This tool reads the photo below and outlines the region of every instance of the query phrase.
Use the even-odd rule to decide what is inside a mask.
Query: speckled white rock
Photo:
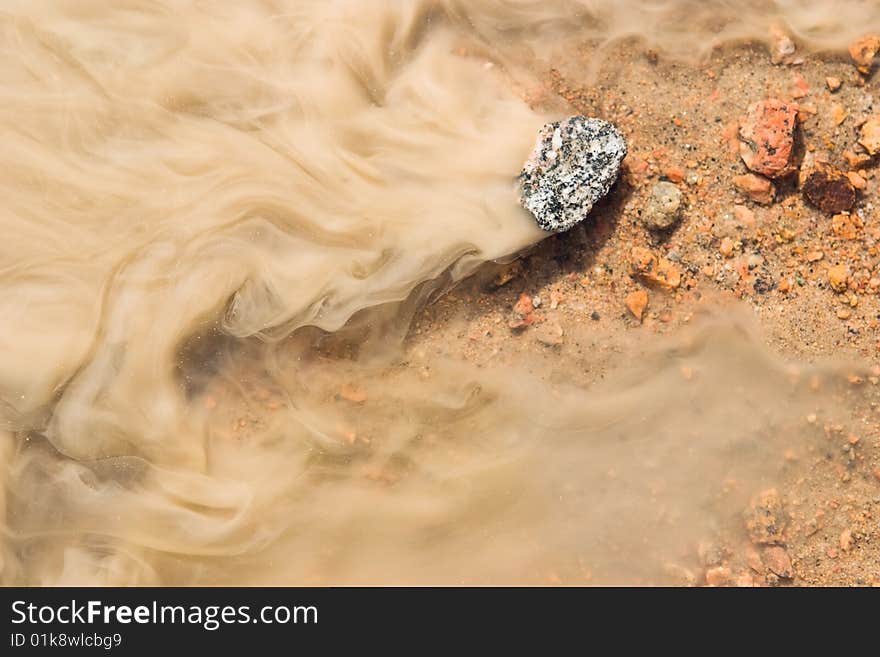
[[[523,207],[530,211],[542,229],[555,232],[566,231],[586,218],[597,201],[606,195],[617,178],[620,165],[628,150],[624,137],[614,125],[601,119],[573,116],[561,121],[547,124],[541,129],[534,150],[526,162],[520,175],[520,201]]]

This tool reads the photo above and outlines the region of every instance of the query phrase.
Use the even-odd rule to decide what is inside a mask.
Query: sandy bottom
[[[735,189],[732,179],[746,171],[737,154],[736,125],[750,103],[767,96],[800,102],[802,147],[805,154],[823,154],[847,170],[843,152],[855,146],[860,121],[871,115],[877,77],[863,78],[844,56],[806,56],[799,66],[774,66],[763,47],[739,46],[715,53],[703,66],[680,65],[628,44],[610,55],[596,85],[588,82],[585,55],[574,51],[544,74],[545,86],[523,92],[535,108],[561,107],[614,121],[626,135],[630,150],[617,186],[584,226],[546,240],[513,263],[487,265],[477,275],[418,311],[406,337],[401,367],[429,378],[437,361],[460,360],[483,366],[523,363],[546,378],[589,387],[612,375],[622,359],[621,345],[657,334],[678,335],[704,308],[753,314],[772,353],[807,364],[842,357],[863,366],[868,375],[851,375],[839,390],[816,393],[846,398],[851,415],[840,424],[820,414],[805,413],[793,440],[780,445],[777,456],[782,474],[777,490],[785,529],[778,551],[750,538],[748,522],[756,508],[743,508],[744,515],[693,543],[689,552],[670,554],[665,578],[634,580],[642,584],[833,585],[880,585],[880,369],[880,289],[870,284],[838,293],[829,285],[828,268],[843,262],[860,282],[880,278],[880,226],[875,219],[878,180],[872,164],[857,167],[865,183],[849,221],[828,217],[804,202],[794,179],[780,184],[776,201],[768,206],[754,204]],[[227,380],[251,380],[248,410],[236,406],[227,383],[213,382],[204,394],[206,408],[232,437],[240,438],[286,402],[249,376]],[[649,233],[637,219],[655,183],[671,179],[683,192],[683,218],[676,228],[661,235]],[[675,264],[681,275],[681,285],[671,290],[644,284],[631,275],[630,251],[638,245]],[[591,583],[588,568],[577,577],[562,577],[550,567],[536,579],[542,583]],[[649,302],[640,322],[626,306],[628,294],[645,289]],[[369,394],[353,383],[337,391],[342,403],[362,404]],[[402,474],[380,468],[363,474],[381,485],[394,486]],[[533,323],[520,322],[524,294],[532,308]],[[682,379],[699,386],[699,378],[683,367]],[[843,81],[836,93],[826,86],[828,76]],[[327,353],[327,360],[346,355]]]

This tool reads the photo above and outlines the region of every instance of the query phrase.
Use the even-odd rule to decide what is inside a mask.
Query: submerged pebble
[[[560,121],[546,124],[540,131],[534,150],[526,162],[520,175],[520,201],[523,207],[530,211],[542,229],[555,232],[566,231],[586,218],[597,201],[606,195],[617,178],[620,165],[628,150],[624,137],[614,125],[601,119],[573,116]]]

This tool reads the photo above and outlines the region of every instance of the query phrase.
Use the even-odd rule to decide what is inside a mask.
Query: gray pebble
[[[678,222],[680,218],[682,192],[674,184],[667,182],[659,182],[653,188],[649,199],[640,217],[643,224],[651,230],[665,230],[670,228]]]
[[[606,195],[617,178],[620,165],[627,152],[627,146],[624,137],[614,125],[601,119],[572,116],[561,121],[547,124],[541,129],[534,150],[526,162],[520,175],[520,201],[523,207],[531,212],[542,229],[555,232],[566,231],[586,218],[597,201]]]

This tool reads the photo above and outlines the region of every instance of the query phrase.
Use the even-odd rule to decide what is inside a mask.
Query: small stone
[[[848,320],[851,316],[851,312],[847,309],[839,309],[836,313],[837,318],[843,320]]]
[[[769,489],[762,492],[754,498],[745,514],[746,527],[752,541],[757,544],[764,545],[778,545],[784,543],[783,531],[786,525],[786,521],[781,497],[776,489]]]
[[[862,190],[866,189],[867,185],[867,181],[860,175],[857,172],[851,171],[846,174],[854,188],[858,190]]]
[[[809,85],[803,77],[799,75],[795,75],[793,79],[793,86],[791,92],[791,96],[796,99],[800,99],[809,95],[810,91]]]
[[[810,203],[827,214],[834,214],[846,211],[852,208],[855,202],[855,189],[846,174],[823,162],[816,162],[811,172],[806,176],[803,186],[803,194]]]
[[[842,551],[847,552],[851,549],[853,541],[852,533],[850,529],[846,529],[839,535],[839,546]]]
[[[630,254],[630,264],[634,273],[643,273],[650,270],[656,266],[657,257],[648,249],[643,247],[632,247]]]
[[[785,64],[789,63],[796,50],[795,44],[788,35],[778,28],[775,27],[771,29],[771,48],[770,46],[771,62],[775,65]]]
[[[681,272],[675,264],[665,258],[658,258],[647,249],[640,247],[635,247],[631,250],[630,263],[632,273],[646,281],[666,289],[674,289],[680,286],[681,279]]]
[[[514,312],[524,316],[529,314],[533,312],[534,307],[531,299],[528,295],[522,294],[514,306]]]
[[[846,265],[836,265],[828,269],[828,280],[833,290],[837,292],[842,292],[846,290],[847,286],[848,275],[849,273]]]
[[[813,172],[817,165],[828,165],[829,161],[826,153],[816,153],[808,149],[807,153],[804,156],[797,174],[798,179],[797,183],[798,187],[802,189],[808,177]]]
[[[675,289],[679,287],[681,282],[681,271],[677,266],[666,258],[659,259],[655,276],[647,278],[652,282],[662,287],[669,289]]]
[[[728,237],[724,237],[721,241],[719,248],[719,252],[726,258],[732,257],[734,250],[734,244],[732,240]]]
[[[741,139],[740,154],[744,163],[751,171],[773,178],[784,176],[794,170],[792,162],[792,153],[794,141],[794,133],[797,123],[798,105],[794,103],[786,103],[776,99],[769,99],[754,103],[748,109],[747,116],[740,125],[739,134]]]
[[[541,129],[535,146],[520,175],[520,201],[523,207],[531,212],[539,226],[544,230],[558,232],[567,230],[586,218],[596,202],[607,194],[618,177],[619,167],[627,152],[626,142],[620,131],[612,124],[601,119],[572,116],[561,121],[547,124]]]
[[[681,192],[674,184],[667,182],[659,182],[653,188],[649,199],[640,217],[643,224],[651,230],[664,230],[668,229],[680,220]]]
[[[835,125],[841,125],[846,119],[848,115],[847,111],[842,105],[836,104],[832,107],[832,119]]]
[[[871,34],[856,41],[849,46],[849,55],[860,72],[867,75],[870,71],[875,56],[880,48],[880,37]]]
[[[685,178],[685,174],[683,170],[677,167],[671,167],[666,170],[665,174],[668,180],[674,183],[679,183],[683,182]]]
[[[813,103],[799,103],[798,120],[802,124],[804,123],[814,116],[818,114],[818,107]]]
[[[784,579],[793,579],[794,573],[790,557],[784,548],[777,546],[765,548],[763,555],[763,562],[769,571]]]
[[[719,566],[707,570],[705,578],[708,585],[713,587],[730,585],[732,575],[730,569],[723,566]]]
[[[839,213],[832,216],[832,231],[834,235],[843,239],[855,239],[858,234],[858,229],[861,225],[848,213]]]
[[[776,192],[775,187],[771,181],[766,178],[753,174],[744,174],[733,177],[733,182],[736,188],[743,193],[747,195],[749,199],[756,203],[766,205],[772,204]]]
[[[875,116],[868,119],[861,127],[859,142],[866,150],[872,156],[880,153],[880,116]],[[864,160],[861,165],[868,164]]]
[[[535,323],[538,319],[535,315],[531,297],[523,292],[514,306],[508,325],[513,331],[520,331]]]
[[[489,287],[493,289],[499,288],[505,285],[515,278],[523,273],[523,265],[520,259],[507,264],[502,265],[490,283]]]
[[[838,91],[842,85],[842,81],[836,77],[830,76],[825,79],[827,87],[832,93]]]
[[[870,164],[872,158],[870,155],[863,153],[856,153],[851,150],[844,151],[844,156],[850,169],[854,170],[857,169],[861,169]],[[877,136],[878,144],[880,144],[880,135]]]
[[[552,347],[556,347],[563,344],[563,337],[564,333],[562,327],[555,323],[544,323],[535,330],[535,339],[545,346]]]
[[[626,306],[634,317],[640,322],[641,322],[644,312],[648,304],[649,299],[648,294],[645,290],[637,290],[626,296]]]

